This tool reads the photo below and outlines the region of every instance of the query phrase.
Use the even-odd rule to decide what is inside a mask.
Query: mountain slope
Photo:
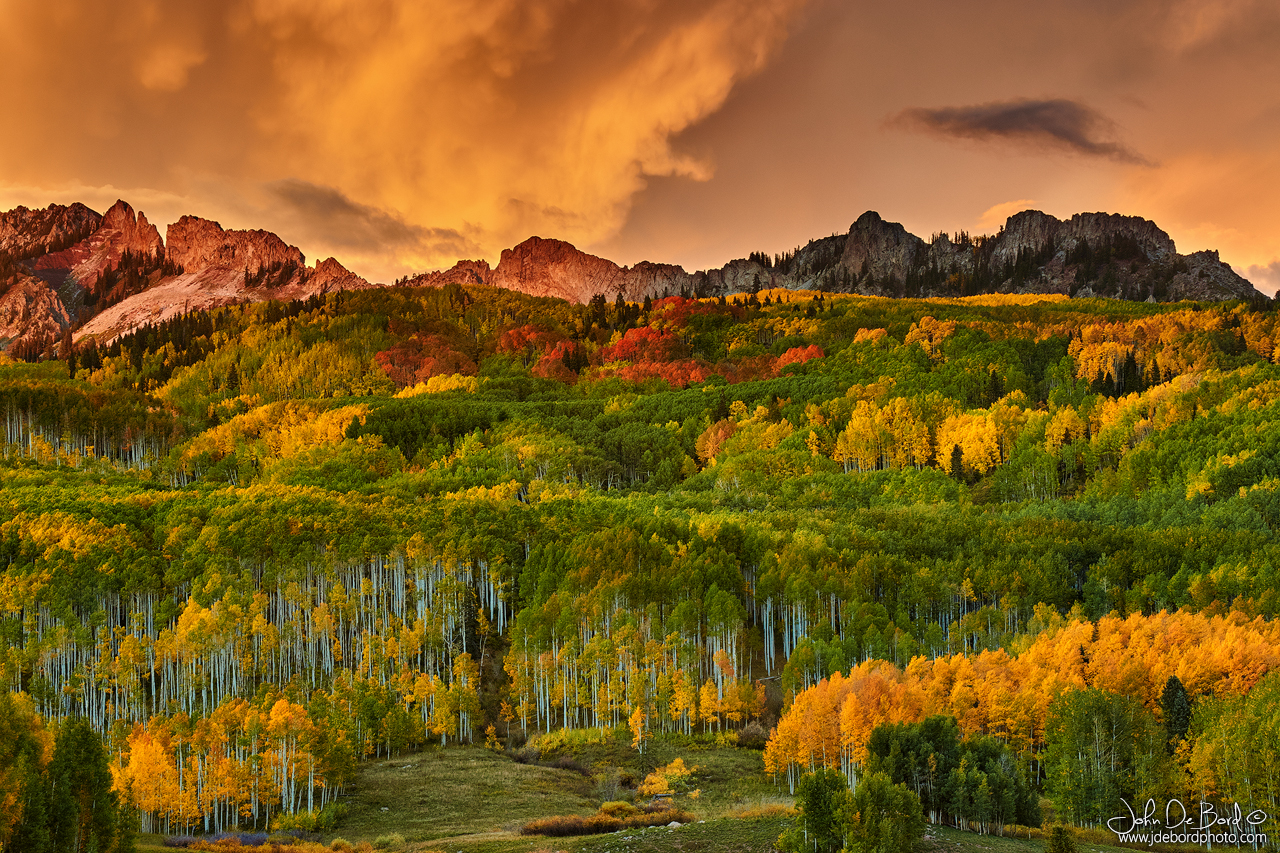
[[[1147,219],[1101,213],[1078,214],[1065,221],[1031,209],[1012,216],[995,236],[936,235],[928,242],[870,211],[859,217],[845,234],[830,235],[773,258],[758,252],[715,269],[690,272],[676,265],[643,261],[627,268],[558,240],[533,237],[503,252],[496,267],[483,260],[462,260],[449,269],[420,274],[401,282],[412,287],[480,283],[584,304],[598,295],[635,301],[667,295],[720,296],[769,288],[809,289],[894,297],[954,297],[990,293],[1039,293],[1156,301],[1263,300],[1263,296],[1211,251],[1181,255],[1168,235]],[[168,226],[164,241],[156,228],[122,200],[101,216],[81,204],[0,213],[0,347],[23,341],[23,353],[45,352],[71,327],[77,340],[110,341],[128,330],[184,312],[242,301],[293,300],[337,290],[374,287],[331,258],[309,269],[301,252],[266,230],[225,230],[216,222],[189,215]]]
[[[120,199],[102,216],[80,204],[33,211],[21,207],[0,215],[0,345],[26,357],[47,353],[69,328],[77,341],[91,338],[102,344],[129,330],[189,311],[244,301],[295,300],[339,290],[374,286],[330,258],[309,269],[301,252],[270,232],[224,230],[218,223],[187,215],[168,227],[165,241],[143,214]]]

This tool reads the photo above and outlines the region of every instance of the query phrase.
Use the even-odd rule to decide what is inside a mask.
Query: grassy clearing
[[[745,749],[693,746],[661,742],[650,744],[643,755],[616,743],[594,744],[565,753],[594,770],[592,778],[570,770],[517,763],[507,756],[478,747],[449,747],[362,765],[348,798],[348,816],[336,832],[320,838],[327,845],[336,836],[357,844],[397,833],[406,838],[401,853],[661,853],[668,851],[708,853],[768,853],[791,818],[779,813],[793,803],[785,787],[776,786],[764,773],[761,752]],[[674,805],[693,813],[696,821],[677,828],[630,829],[604,835],[554,838],[518,835],[520,827],[530,820],[556,815],[593,815],[603,801],[634,798],[634,789],[648,772],[678,757],[697,769],[690,787],[699,792],[676,794]],[[1044,841],[977,835],[940,827],[928,827],[923,853],[1041,853]],[[142,836],[139,853],[162,853],[161,836]],[[1080,853],[1122,853],[1122,849],[1078,841]]]
[[[575,772],[517,763],[504,756],[476,746],[438,749],[364,765],[350,795],[348,816],[335,834],[353,842],[366,841],[397,831],[410,842],[427,841],[454,836],[511,835],[532,818],[558,814],[592,814],[599,805],[593,781]]]
[[[163,836],[158,834],[139,834],[136,846],[138,853],[161,853],[161,851],[168,851],[171,849],[163,847],[162,842]]]
[[[734,815],[789,807],[793,800],[764,774],[761,752],[743,749],[654,744],[642,755],[624,745],[605,743],[564,752],[595,771],[590,779],[576,772],[518,763],[506,756],[477,747],[451,747],[364,765],[350,794],[348,816],[334,834],[357,844],[397,831],[408,840],[404,850],[476,853],[534,853],[538,851],[702,850],[742,853],[771,850],[785,819],[778,816],[732,819]],[[574,838],[521,837],[518,828],[530,820],[553,815],[593,814],[603,801],[635,798],[634,789],[649,771],[678,757],[696,769],[691,786],[697,793],[676,794],[675,806],[693,813],[698,821],[676,829],[656,828]]]
[[[636,832],[625,832],[581,839],[570,849],[575,853],[662,853],[666,851],[713,851],[717,853],[765,853],[774,849],[773,844],[788,823],[787,819],[777,818],[709,820],[672,829],[662,827]]]

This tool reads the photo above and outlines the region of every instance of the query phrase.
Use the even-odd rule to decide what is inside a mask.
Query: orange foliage
[[[648,362],[669,361],[675,358],[681,347],[681,342],[674,332],[667,330],[660,330],[645,326],[627,330],[619,341],[613,344],[600,349],[596,355],[596,363],[603,364],[613,361]]]
[[[800,364],[812,359],[825,357],[824,351],[818,345],[811,345],[804,347],[793,347],[789,349],[780,356],[776,365],[778,370],[790,364]]]
[[[904,670],[884,661],[869,661],[853,668],[847,678],[838,673],[797,695],[765,747],[766,770],[775,775],[794,768],[843,767],[863,761],[869,735],[879,724],[916,721],[934,713],[955,716],[963,735],[995,735],[1023,754],[1041,748],[1048,706],[1061,691],[1089,686],[1136,698],[1158,713],[1161,692],[1169,676],[1177,676],[1192,694],[1244,694],[1269,672],[1280,668],[1280,624],[1235,613],[1225,616],[1162,612],[1151,616],[1105,617],[1097,622],[1075,621],[1047,628],[1014,657],[1003,650],[928,659],[917,657]]]
[[[408,340],[376,354],[375,359],[386,375],[400,387],[407,387],[435,376],[454,374],[475,375],[478,371],[476,364],[469,356],[454,349],[450,341],[438,335],[416,334]]]

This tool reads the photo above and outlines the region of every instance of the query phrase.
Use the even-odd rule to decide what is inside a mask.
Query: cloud
[[[1174,0],[1164,12],[1164,31],[1169,44],[1176,50],[1181,52],[1211,48],[1238,49],[1241,39],[1272,36],[1280,19],[1274,3],[1269,0]]]
[[[337,189],[296,179],[286,179],[270,183],[267,188],[297,221],[294,229],[299,239],[325,247],[327,251],[352,253],[360,255],[385,254],[393,256],[407,254],[430,254],[460,258],[483,251],[478,245],[455,229],[426,227],[409,223],[397,214],[353,201]]]
[[[1276,260],[1266,265],[1250,265],[1244,268],[1241,273],[1244,277],[1252,282],[1259,290],[1273,295],[1280,291],[1280,260]]]
[[[978,233],[993,233],[1002,227],[1010,216],[1026,210],[1033,209],[1037,202],[1031,199],[1017,199],[996,204],[983,212],[978,221]]]
[[[220,219],[225,227],[267,227],[316,256],[308,241],[365,253],[367,275],[386,276],[453,263],[459,250],[488,257],[534,233],[545,233],[586,245],[618,231],[633,199],[651,176],[710,177],[711,165],[674,147],[673,137],[719,109],[738,82],[765,66],[807,0],[357,0],[195,0],[180,5],[149,0],[68,0],[63,3],[0,3],[0,78],[24,81],[6,96],[10,113],[23,116],[21,131],[0,136],[0,183],[40,188],[67,184],[134,186],[195,201],[191,213]]]
[[[1173,237],[1182,253],[1211,249],[1219,249],[1222,259],[1238,270],[1259,270],[1264,281],[1273,261],[1280,256],[1280,209],[1274,202],[1274,189],[1280,185],[1280,147],[1272,147],[1221,145],[1186,152],[1166,158],[1158,168],[1131,171],[1116,195],[1115,208],[1153,219]]]
[[[1081,155],[1109,159],[1124,163],[1150,165],[1146,159],[1122,144],[1108,138],[1115,133],[1114,123],[1097,111],[1081,103],[1066,99],[1019,99],[957,107],[907,109],[889,119],[888,125],[936,136],[981,141],[1003,141],[1035,148],[1050,148]]]

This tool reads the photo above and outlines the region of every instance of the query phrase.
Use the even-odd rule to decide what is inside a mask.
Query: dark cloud
[[[273,182],[266,187],[284,206],[308,241],[318,243],[334,250],[347,250],[365,254],[392,254],[417,253],[462,257],[481,254],[481,247],[455,229],[426,227],[409,223],[394,213],[352,200],[337,189],[291,178]]]
[[[1066,99],[1020,99],[967,106],[935,108],[911,108],[892,117],[888,123],[892,126],[939,136],[982,141],[1004,141],[1037,147],[1046,147],[1133,164],[1151,165],[1145,158],[1122,144],[1108,138],[1114,136],[1115,124],[1097,111],[1081,103]]]
[[[1260,291],[1273,294],[1280,292],[1280,259],[1265,265],[1251,265],[1245,268],[1242,274]]]

